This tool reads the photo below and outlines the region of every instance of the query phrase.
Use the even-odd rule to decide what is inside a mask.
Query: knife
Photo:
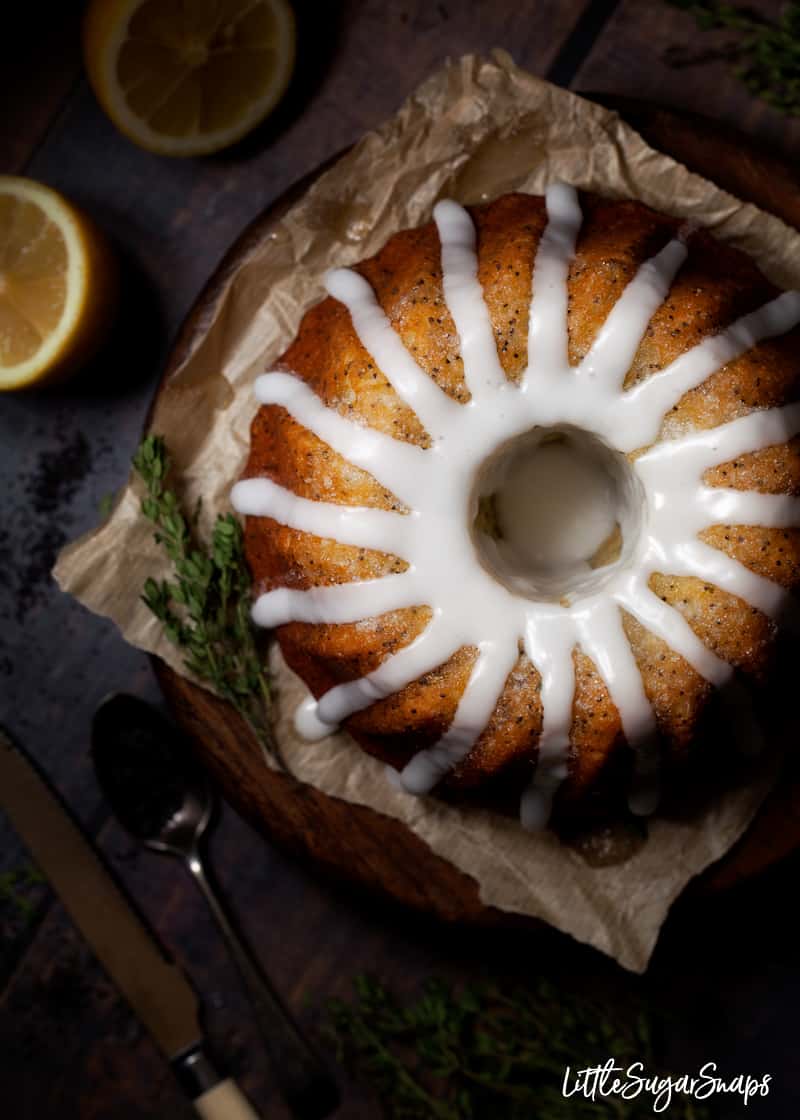
[[[161,1049],[203,1120],[258,1120],[256,1112],[233,1080],[220,1077],[205,1051],[199,1019],[199,1000],[184,974],[165,952],[58,795],[23,752],[0,727],[0,809],[4,810],[110,977]]]

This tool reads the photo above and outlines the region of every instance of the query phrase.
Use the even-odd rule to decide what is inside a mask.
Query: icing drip
[[[327,408],[306,384],[285,371],[266,374],[255,383],[259,401],[276,405],[395,495],[404,508],[394,511],[350,507],[300,498],[265,477],[241,481],[231,491],[238,512],[268,518],[312,535],[396,555],[408,564],[405,571],[378,579],[301,591],[279,588],[257,598],[254,620],[270,628],[292,620],[333,623],[354,622],[411,605],[430,608],[432,618],[422,633],[363,678],[336,686],[319,699],[304,702],[296,718],[299,731],[310,740],[324,736],[345,719],[440,666],[463,646],[477,647],[476,661],[450,727],[436,745],[417,754],[394,781],[411,793],[426,793],[469,753],[487,726],[521,648],[540,673],[543,721],[535,776],[521,800],[521,819],[528,828],[546,824],[554,794],[566,776],[575,685],[573,654],[577,647],[591,658],[607,687],[637,761],[630,803],[635,812],[652,812],[658,797],[658,750],[655,718],[622,625],[621,609],[627,610],[715,686],[734,713],[734,727],[745,740],[753,735],[731,667],[703,644],[681,614],[648,589],[652,573],[698,576],[738,596],[775,619],[787,617],[789,598],[780,587],[697,539],[701,530],[715,524],[799,525],[800,502],[795,498],[707,487],[703,472],[741,454],[784,442],[800,430],[800,405],[758,411],[715,428],[655,444],[627,466],[633,488],[626,498],[639,523],[618,559],[564,596],[530,596],[497,578],[478,557],[473,535],[476,472],[499,448],[537,428],[594,432],[613,455],[648,447],[657,438],[665,415],[685,393],[763,339],[782,334],[800,323],[800,293],[788,291],[682,355],[664,370],[625,391],[624,381],[651,317],[665,298],[688,250],[679,238],[671,241],[640,268],[617,302],[580,365],[570,368],[567,353],[567,276],[581,222],[577,193],[561,182],[546,191],[548,221],[534,260],[527,369],[516,386],[503,373],[478,276],[474,225],[466,210],[453,201],[440,202],[433,211],[441,242],[444,296],[459,336],[469,403],[456,403],[419,367],[387,319],[366,279],[346,268],[327,274],[328,292],[347,306],[357,335],[400,398],[415,412],[431,440],[425,449],[396,440]]]

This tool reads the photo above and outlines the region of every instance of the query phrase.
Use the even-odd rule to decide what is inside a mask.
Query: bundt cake
[[[633,201],[608,200],[556,182],[541,198],[517,192],[469,209],[451,201],[438,202],[431,223],[393,235],[376,257],[326,275],[327,298],[309,310],[275,370],[258,378],[249,460],[231,500],[246,519],[246,552],[254,582],[256,623],[276,629],[283,655],[312,693],[296,717],[301,734],[317,739],[342,724],[406,791],[472,797],[482,803],[513,790],[524,826],[541,827],[556,812],[581,814],[594,800],[621,797],[637,814],[653,811],[664,779],[684,774],[714,725],[725,743],[755,744],[750,692],[770,674],[778,625],[796,622],[792,590],[800,579],[800,404],[800,292],[777,292],[749,257],[692,226]]]

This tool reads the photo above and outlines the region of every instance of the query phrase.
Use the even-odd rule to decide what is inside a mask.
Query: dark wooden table
[[[785,156],[800,156],[800,120],[788,121],[749,96],[712,49],[725,43],[717,34],[699,41],[691,18],[658,0],[544,0],[527,6],[515,0],[353,0],[338,4],[297,3],[301,31],[298,72],[289,95],[272,120],[236,149],[213,158],[183,162],[147,155],[121,137],[99,111],[80,71],[79,4],[64,1],[44,20],[34,4],[0,41],[0,171],[29,175],[54,185],[83,205],[112,237],[124,262],[125,310],[108,346],[82,378],[55,392],[0,398],[0,717],[45,767],[205,995],[210,1031],[264,1116],[280,1120],[286,1114],[272,1093],[245,1001],[193,888],[170,862],[138,853],[109,819],[86,757],[91,711],[108,690],[124,689],[159,700],[147,658],[124,645],[114,628],[59,594],[48,575],[57,549],[97,521],[102,500],[122,484],[171,337],[217,260],[246,223],[297,179],[395,110],[405,95],[449,55],[504,45],[521,65],[572,88],[632,96],[704,113],[743,130]],[[604,991],[640,986],[674,1019],[665,1036],[668,1058],[679,1072],[713,1059],[727,1072],[772,1073],[774,1092],[749,1106],[748,1115],[786,1118],[800,1116],[800,1080],[796,1055],[800,922],[793,892],[800,860],[792,857],[755,881],[712,899],[677,903],[644,980],[630,978],[597,954],[549,931],[521,936],[445,928],[331,888],[313,873],[266,847],[231,811],[225,811],[212,846],[216,868],[277,985],[309,1029],[319,1021],[326,998],[347,994],[354,974],[371,969],[406,990],[434,971],[458,978],[487,974],[508,982],[546,971],[561,983]],[[161,1060],[45,887],[25,884],[29,859],[6,822],[0,818],[0,1114],[19,1120],[139,1120],[193,1115]],[[341,1115],[347,1120],[378,1115],[370,1096],[349,1085]],[[667,63],[677,46],[690,60],[679,69]],[[752,5],[774,13],[779,4]]]

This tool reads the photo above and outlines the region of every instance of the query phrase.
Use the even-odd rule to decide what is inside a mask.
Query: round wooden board
[[[169,705],[227,800],[266,837],[292,852],[309,858],[329,875],[444,919],[488,925],[519,925],[532,921],[485,906],[479,899],[475,881],[438,856],[400,822],[373,811],[328,796],[264,765],[260,749],[237,714],[225,703],[178,675],[154,658],[155,670]],[[800,228],[800,174],[740,135],[710,121],[638,102],[604,96],[596,98],[617,111],[653,145],[743,199],[750,201]],[[691,888],[705,891],[726,887],[769,866],[800,846],[800,763],[790,760],[780,781],[742,840]],[[201,333],[229,277],[252,246],[266,239],[275,224],[328,164],[305,178],[253,222],[227,254],[187,317],[164,375],[168,378]]]

